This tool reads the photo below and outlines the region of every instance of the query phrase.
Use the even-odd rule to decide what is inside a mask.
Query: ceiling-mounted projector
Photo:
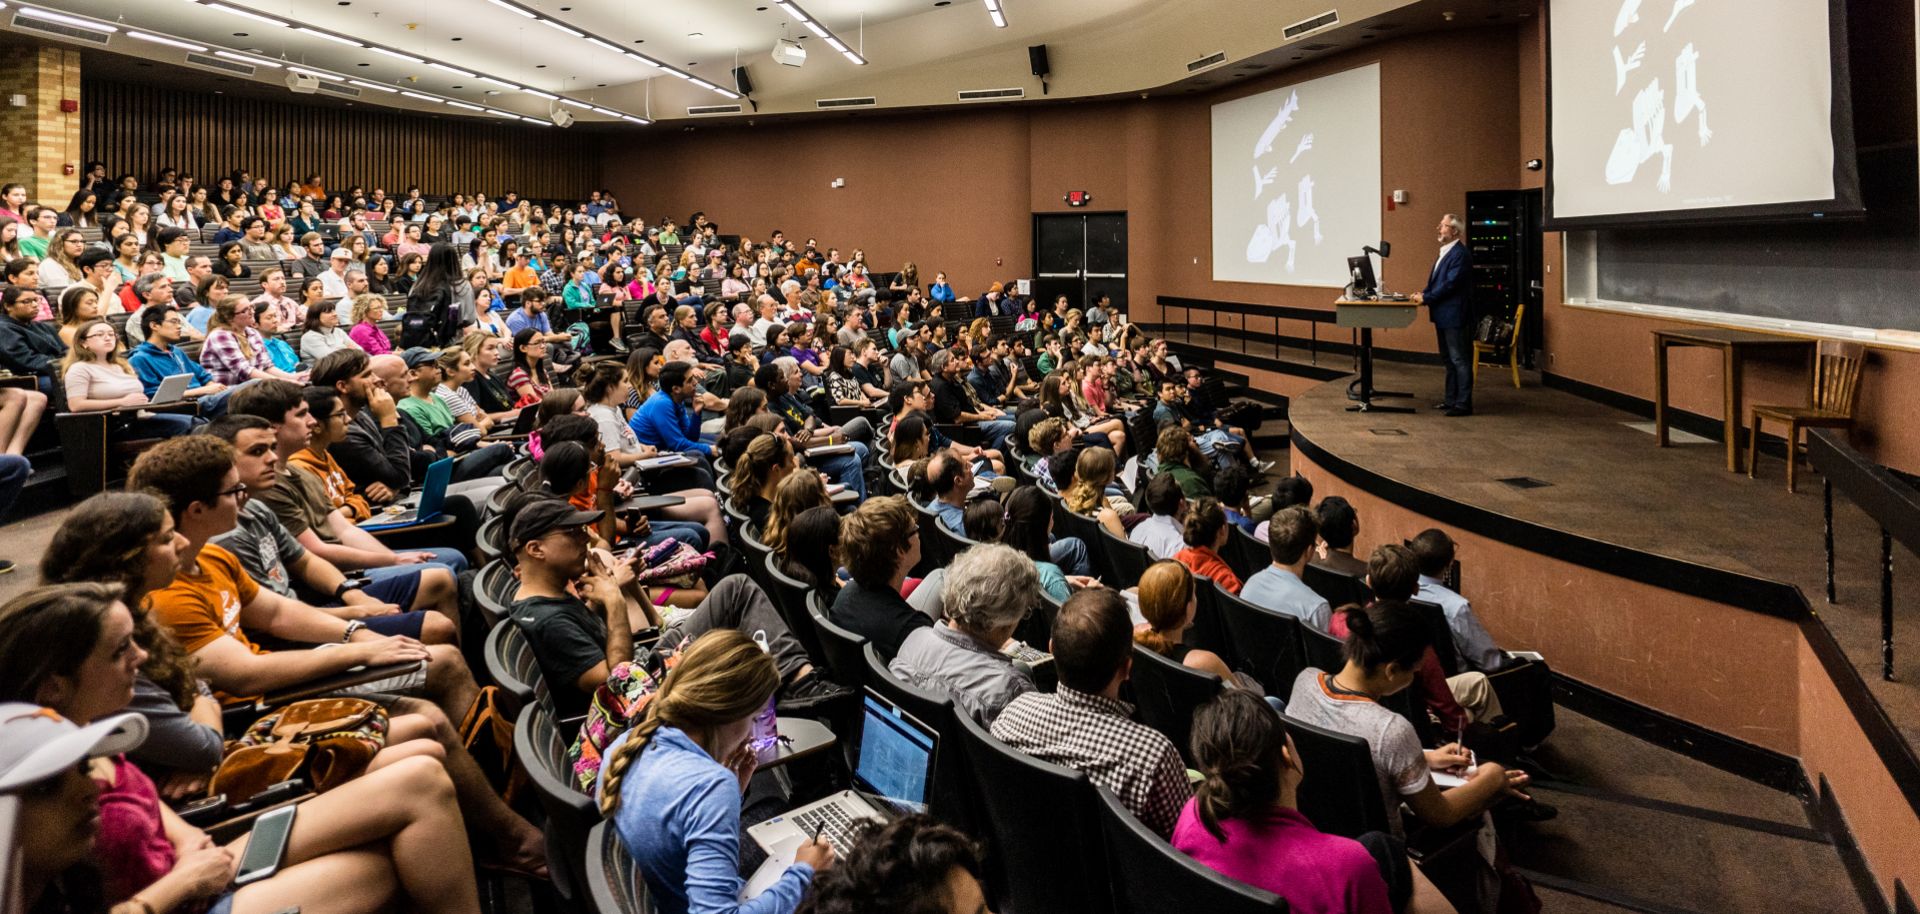
[[[572,126],[575,121],[574,116],[566,110],[561,108],[555,108],[550,114],[550,120],[557,126],[564,128]]]
[[[316,77],[298,72],[289,72],[286,77],[285,82],[288,88],[296,94],[311,94],[316,92],[320,84],[320,80]]]
[[[792,67],[800,67],[804,65],[807,55],[806,49],[797,41],[789,39],[777,39],[772,52],[772,57],[775,63]]]

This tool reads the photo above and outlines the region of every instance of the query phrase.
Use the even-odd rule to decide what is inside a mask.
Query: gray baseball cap
[[[109,716],[84,727],[79,726],[50,709],[27,703],[0,703],[0,792],[12,792],[44,781],[69,769],[84,759],[121,754],[142,745],[148,734],[148,723],[142,715],[131,713]]]

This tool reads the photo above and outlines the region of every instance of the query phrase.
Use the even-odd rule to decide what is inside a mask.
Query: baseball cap
[[[38,783],[65,771],[84,759],[125,753],[141,745],[148,735],[148,722],[141,715],[133,713],[113,715],[82,728],[50,709],[28,703],[0,703],[0,792],[10,792]]]
[[[585,511],[575,510],[567,500],[555,498],[538,500],[523,508],[514,519],[510,531],[510,548],[516,553],[527,543],[557,529],[580,527],[597,522],[604,512],[597,510]]]
[[[350,259],[352,255],[351,251],[344,246],[340,246],[333,249],[330,255],[330,259]]]
[[[411,369],[436,362],[440,354],[439,351],[422,347],[412,347],[402,351],[401,356],[407,367]]]
[[[1003,283],[993,282],[989,288],[989,293],[999,293],[1003,292]]]

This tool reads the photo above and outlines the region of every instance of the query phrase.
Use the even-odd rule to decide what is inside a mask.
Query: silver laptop
[[[193,379],[192,374],[175,374],[163,378],[156,388],[149,401],[150,404],[160,404],[176,402],[182,399],[189,388]]]
[[[935,731],[869,691],[864,700],[864,719],[858,760],[854,773],[855,786],[750,827],[747,832],[771,857],[766,865],[783,872],[802,843],[817,834],[831,843],[837,854],[845,855],[852,846],[852,828],[863,819],[885,821],[926,810],[938,738]]]

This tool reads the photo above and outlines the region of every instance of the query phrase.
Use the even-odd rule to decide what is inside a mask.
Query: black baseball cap
[[[581,527],[597,522],[605,512],[599,510],[583,511],[575,509],[567,500],[556,498],[538,500],[524,507],[513,520],[510,531],[510,547],[516,553],[527,543],[557,529]]]

